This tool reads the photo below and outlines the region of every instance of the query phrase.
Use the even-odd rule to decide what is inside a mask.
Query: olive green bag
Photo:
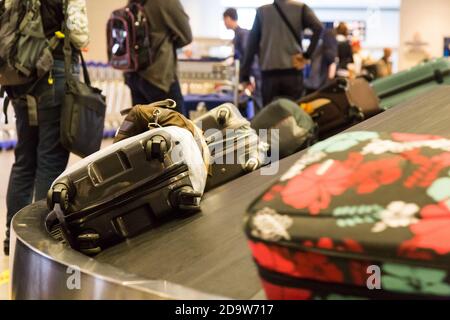
[[[10,3],[1,5],[0,12],[0,37],[1,41],[0,52],[0,86],[10,86],[21,85],[29,83],[43,77],[52,69],[54,61],[52,56],[52,52],[57,46],[59,41],[56,36],[50,39],[46,39],[41,13],[41,4],[39,0],[30,0],[26,1],[11,1]]]

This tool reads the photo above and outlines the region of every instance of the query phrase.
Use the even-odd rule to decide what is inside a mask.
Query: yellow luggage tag
[[[56,31],[55,34],[55,36],[59,39],[63,39],[65,38],[65,34],[60,31]]]
[[[60,31],[56,31],[55,33],[55,37],[58,39],[65,39],[65,35],[64,33]],[[50,72],[48,80],[48,84],[51,85],[55,84],[54,83],[54,80],[52,72]],[[59,41],[53,41],[53,42],[55,49]]]
[[[315,111],[320,108],[326,105],[331,103],[331,100],[327,99],[319,99],[306,103],[301,103],[300,106],[306,113],[310,114],[314,114]]]
[[[49,85],[53,85],[54,84],[54,80],[53,75],[51,70],[49,74],[48,83]]]

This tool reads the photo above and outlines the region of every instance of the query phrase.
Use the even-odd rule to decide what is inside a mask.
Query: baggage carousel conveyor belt
[[[263,297],[256,268],[253,263],[243,230],[243,219],[247,207],[299,158],[298,154],[280,162],[279,173],[275,176],[263,176],[257,171],[206,194],[202,204],[202,212],[186,219],[174,221],[105,251],[93,259],[84,256],[52,240],[44,231],[43,220],[47,212],[44,202],[32,205],[21,211],[13,221],[13,239],[12,298],[87,299],[201,299],[217,298],[250,299]],[[388,111],[354,127],[349,130],[370,130],[445,135],[450,135],[450,87],[441,87],[425,95]],[[72,281],[73,270],[67,270],[67,266],[75,266],[81,270],[81,290],[68,290],[67,281]]]

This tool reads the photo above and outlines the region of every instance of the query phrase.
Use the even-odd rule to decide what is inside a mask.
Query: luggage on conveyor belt
[[[280,158],[284,158],[297,152],[314,144],[317,138],[317,127],[310,115],[303,110],[293,101],[286,99],[278,99],[267,106],[260,112],[256,116],[251,123],[252,128],[258,132],[261,130],[269,130],[269,144],[278,149]]]
[[[209,138],[209,136],[214,135],[219,129],[220,131],[229,129],[230,130],[237,129],[250,126],[250,122],[242,115],[237,107],[230,103],[226,103],[210,111],[194,120],[194,122],[199,128],[203,130],[206,138]]]
[[[201,149],[205,164],[207,167],[209,164],[209,150],[202,132],[193,122],[175,110],[176,106],[176,102],[169,99],[146,105],[138,105],[126,110],[122,111],[122,114],[126,115],[118,131],[114,140],[115,143],[140,134],[152,129],[171,126],[175,126],[186,129],[191,132],[195,140]]]
[[[372,86],[378,96],[381,100],[381,107],[384,109],[389,109],[407,100],[422,94],[436,87],[437,86],[445,84],[450,85],[450,60],[447,58],[440,58],[427,63],[423,63],[410,69],[382,79],[377,80],[372,83]]]
[[[320,139],[327,138],[345,130],[358,122],[374,116],[382,112],[382,110],[379,106],[379,100],[375,93],[366,79],[362,78],[351,80],[340,78],[333,81],[318,91],[302,98],[299,102],[300,106],[313,117],[314,121],[318,124],[319,134]]]
[[[206,190],[210,190],[240,177],[250,172],[254,171],[267,164],[267,160],[268,144],[261,140],[255,130],[252,129],[249,121],[242,116],[237,108],[231,104],[225,104],[216,108],[199,118],[195,119],[195,124],[203,130],[204,132],[211,156],[211,167],[207,182]]]
[[[118,142],[145,132],[151,129],[169,126],[176,126],[187,129],[195,136],[195,131],[194,124],[189,120],[175,110],[176,106],[176,102],[169,99],[146,105],[137,105],[129,109],[122,111],[122,114],[126,116],[121,125],[113,142]]]
[[[90,255],[97,254],[102,250],[153,227],[166,220],[180,215],[184,213],[198,210],[206,182],[207,171],[199,145],[188,130],[173,126],[149,131],[116,143],[81,161],[66,171],[54,182],[48,195],[48,207],[55,213],[65,240],[75,249]],[[50,230],[53,234],[58,233],[57,228],[50,226]]]
[[[433,136],[394,133],[384,134],[373,132],[353,132],[339,135],[315,145],[270,189],[249,208],[246,229],[255,261],[258,265],[264,288],[269,299],[331,299],[354,298],[385,299],[450,299],[450,175],[450,139]]]

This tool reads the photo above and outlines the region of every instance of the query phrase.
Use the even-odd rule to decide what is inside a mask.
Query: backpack
[[[147,68],[151,63],[152,54],[151,50],[150,35],[148,21],[143,6],[146,0],[131,1],[124,7],[113,12],[107,24],[108,59],[111,66],[116,69],[126,72],[135,72]]]
[[[11,86],[27,84],[42,77],[52,69],[53,65],[53,60],[52,51],[58,44],[58,39],[56,36],[50,40],[47,39],[44,30],[41,13],[41,4],[39,0],[29,0],[25,1],[16,1],[2,2],[0,6],[0,39],[2,39],[2,44],[0,47],[0,86]]]

